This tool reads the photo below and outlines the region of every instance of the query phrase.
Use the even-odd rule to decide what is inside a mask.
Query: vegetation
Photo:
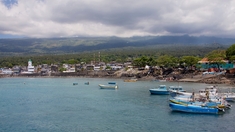
[[[226,43],[230,43],[235,41],[235,39],[224,39],[200,37],[181,36],[177,37],[169,36],[159,37],[150,36],[146,37],[136,37],[126,38],[108,37],[86,38],[67,38],[45,39],[0,39],[0,52],[1,56],[0,61],[0,67],[26,66],[29,59],[33,60],[33,65],[48,64],[56,64],[60,65],[64,63],[72,64],[85,63],[89,64],[92,60],[96,62],[100,61],[108,63],[113,61],[120,62],[132,61],[135,66],[139,67],[143,67],[146,65],[152,66],[157,65],[166,67],[189,66],[196,65],[197,61],[206,56],[210,59],[211,62],[219,62],[219,60],[213,60],[213,58],[221,59],[228,58],[231,60],[235,60],[235,44],[230,47]],[[225,44],[209,43],[211,41],[224,42]],[[220,53],[220,56],[214,56]],[[203,44],[207,42],[210,44]]]
[[[227,59],[231,60],[229,61],[235,60],[235,44],[231,45],[226,51],[226,55]]]

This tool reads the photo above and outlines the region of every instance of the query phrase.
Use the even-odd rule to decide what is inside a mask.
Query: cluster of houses
[[[33,66],[32,61],[30,60],[28,60],[28,66],[15,66],[12,68],[0,68],[0,74],[15,75],[23,75],[32,74],[36,73],[42,75],[48,75],[52,73],[73,73],[81,71],[97,71],[112,70],[114,71],[119,70],[125,68],[131,68],[133,67],[131,62],[122,63],[118,63],[112,62],[107,64],[103,62],[99,62],[98,64],[93,62],[90,63],[92,64],[87,64],[83,63],[79,64],[63,64],[62,69],[57,65],[52,65],[44,64],[36,66]],[[206,59],[208,58],[204,58],[198,62],[198,66],[199,66],[201,70],[210,72],[212,71],[216,71],[217,73],[218,67],[216,64],[210,64],[210,62]],[[219,69],[222,70],[227,70],[231,71],[235,73],[234,67],[235,67],[233,63],[230,62],[225,60],[224,63],[220,64],[219,65]]]
[[[16,75],[20,75],[29,74],[39,73],[42,75],[46,75],[52,73],[59,73],[57,72],[70,73],[77,72],[87,70],[87,71],[91,71],[110,70],[119,70],[126,67],[131,67],[131,62],[127,62],[123,64],[121,63],[114,63],[116,62],[105,64],[104,62],[100,62],[100,63],[95,65],[91,64],[84,64],[86,63],[78,64],[63,64],[62,66],[62,70],[60,70],[60,66],[51,64],[53,65],[44,64],[36,66],[33,66],[32,61],[30,60],[28,60],[28,66],[15,66],[12,68],[0,68],[0,74]]]

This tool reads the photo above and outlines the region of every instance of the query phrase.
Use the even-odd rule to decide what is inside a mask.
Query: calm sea
[[[201,131],[212,132],[217,132],[221,131],[226,132],[235,132],[235,103],[232,103],[233,107],[225,113],[220,115],[196,114],[177,112],[171,111],[168,102],[169,96],[150,95],[149,90],[161,84],[170,85],[180,85],[188,91],[196,91],[209,85],[206,84],[194,83],[155,82],[151,81],[123,82],[123,80],[86,78],[0,78],[0,132],[80,132],[165,132],[181,132],[185,131],[190,132],[197,132]],[[98,84],[106,84],[113,81],[117,82],[120,88],[116,90],[99,89]],[[89,80],[90,85],[85,85],[83,84]],[[72,85],[75,81],[79,85]]]

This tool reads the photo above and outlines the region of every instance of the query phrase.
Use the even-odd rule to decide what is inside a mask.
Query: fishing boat
[[[83,84],[88,85],[89,85],[89,82],[86,82]]]
[[[231,102],[235,102],[235,93],[224,93],[222,96],[226,101]]]
[[[169,86],[169,88],[166,87],[166,85],[161,85],[157,88],[154,88],[149,90],[151,94],[161,95],[165,95],[174,94],[174,92],[178,91],[185,92],[185,90],[183,90],[182,86]]]
[[[118,87],[118,85],[107,85],[99,84],[100,89],[117,89]]]
[[[113,84],[113,85],[117,83],[115,82],[108,82],[108,84]]]
[[[193,104],[184,104],[172,103],[172,101],[169,105],[173,111],[189,112],[190,113],[198,113],[213,114],[217,114],[221,111],[222,112],[224,112],[224,109],[222,108],[220,108],[216,106],[208,106],[198,105],[191,103]]]
[[[159,85],[159,87],[157,88],[149,89],[150,93],[154,95],[169,95],[169,91],[166,86],[167,85]]]
[[[73,85],[78,85],[78,83],[73,83]]]
[[[231,106],[222,96],[218,95],[217,91],[218,90],[214,88],[216,87],[208,87],[203,90],[199,90],[199,93],[197,94],[193,92],[191,94],[189,93],[182,93],[176,96],[171,99],[170,100],[171,103],[175,103],[173,104],[169,105],[173,107],[173,111],[176,107],[178,108],[178,107],[183,109],[182,111],[185,111],[182,106],[176,106],[174,107],[174,104],[180,104],[186,106],[190,106],[189,108],[185,108],[185,109],[189,109],[189,111],[193,111],[193,108],[195,107],[196,110],[193,112],[197,112],[197,110],[200,114],[199,108],[200,110],[200,107],[203,107],[201,112],[202,114],[205,109],[205,107],[210,107],[208,109],[208,113],[211,109],[209,109],[210,108],[218,108],[219,110],[222,109],[222,110],[231,108]],[[193,104],[194,106],[192,106]]]
[[[171,96],[173,97],[177,96],[177,92],[185,92],[187,91],[183,89],[182,86],[169,86],[169,91]]]

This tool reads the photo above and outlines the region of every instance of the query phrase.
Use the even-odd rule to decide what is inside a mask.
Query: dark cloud
[[[167,0],[163,1],[159,0],[147,0],[143,1],[125,0],[114,1],[106,0],[58,0],[54,1],[48,0],[30,0],[32,1],[24,0],[13,0],[18,5],[14,5],[12,8],[0,9],[0,32],[4,33],[9,32],[26,36],[38,37],[53,36],[59,35],[64,36],[86,35],[91,36],[124,36],[147,35],[175,35],[182,34],[195,35],[228,36],[235,37],[230,33],[235,32],[235,8],[232,6],[235,5],[235,1],[229,0],[225,2],[218,0],[210,0],[206,1],[198,0],[187,1],[181,0]],[[5,3],[1,6],[6,6],[6,1]]]

